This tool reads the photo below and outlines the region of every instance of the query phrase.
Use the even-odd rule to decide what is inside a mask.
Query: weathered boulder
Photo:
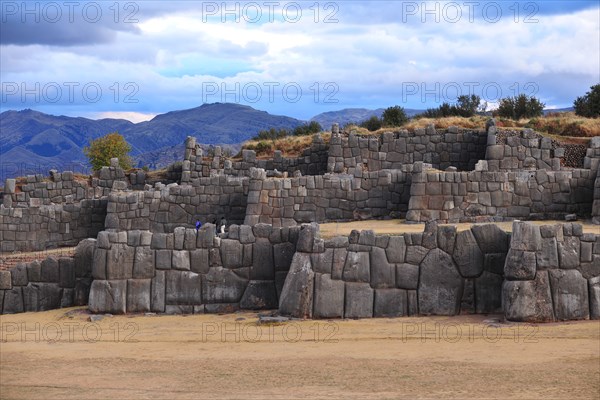
[[[100,280],[106,280],[106,268],[107,250],[100,248],[96,248],[93,253],[92,274],[92,278]]]
[[[274,281],[254,281],[249,282],[240,301],[240,309],[247,309],[256,310],[265,309],[278,309],[278,301],[277,292]]]
[[[44,282],[58,283],[60,278],[59,269],[59,265],[58,260],[52,257],[49,257],[42,261],[41,266],[41,281]],[[13,286],[14,284],[14,277],[13,279]]]
[[[502,305],[504,310],[505,318],[510,321],[529,322],[548,322],[554,320],[553,307],[547,271],[538,271],[534,280],[516,281],[504,281],[502,289]]]
[[[536,252],[537,267],[541,269],[559,268],[558,250],[556,238],[552,237],[553,238],[543,238],[541,244],[541,249]]]
[[[315,289],[314,294],[313,317],[316,318],[342,318],[344,314],[344,305],[345,283],[340,280],[332,280],[330,274],[315,274]]]
[[[389,318],[393,317],[408,316],[408,304],[407,291],[400,289],[375,289],[373,317],[385,317]]]
[[[215,303],[236,303],[240,301],[246,289],[248,282],[235,274],[232,270],[220,267],[211,267],[208,273],[202,277],[202,303],[206,304]]]
[[[466,231],[459,232],[456,239],[453,257],[457,265],[461,275],[466,278],[473,278],[479,276],[483,271],[484,257],[476,239],[471,230],[464,230]]]
[[[454,315],[459,314],[464,282],[455,265],[450,255],[439,249],[435,249],[430,251],[423,261],[420,266],[420,275],[418,291],[418,295],[419,313],[427,315],[431,314],[438,315]]]
[[[190,251],[190,267],[191,271],[200,274],[204,274],[208,273],[210,267],[209,256],[209,249],[197,249]]]
[[[279,301],[279,311],[282,315],[286,315],[301,318],[312,318],[313,300],[314,278],[315,274],[312,268],[310,254],[300,253],[295,253],[292,263],[283,287]]]
[[[94,280],[90,289],[89,302],[88,306],[90,311],[93,313],[101,313],[122,314],[126,313],[126,302],[127,280],[121,280],[112,281],[106,280]]]
[[[554,308],[554,315],[557,320],[569,320],[588,319],[590,310],[588,298],[588,283],[586,279],[582,277],[581,273],[576,270],[564,270],[554,269],[549,271],[550,285]]]
[[[374,296],[374,291],[368,283],[346,282],[345,287],[346,294],[345,297],[345,318],[370,318],[373,316]]]
[[[374,288],[394,288],[396,284],[395,272],[396,268],[393,264],[388,263],[387,257],[384,249],[374,246],[370,254],[370,263],[371,269],[370,273],[371,285]]]

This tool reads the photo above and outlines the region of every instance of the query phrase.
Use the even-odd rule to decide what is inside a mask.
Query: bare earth
[[[600,320],[540,325],[499,323],[488,320],[497,316],[475,316],[319,321],[292,321],[277,325],[257,325],[257,313],[240,313],[228,315],[160,316],[113,316],[92,324],[82,308],[0,316],[0,399],[101,399],[150,398],[169,399],[308,399],[331,398],[369,399],[402,398],[455,399],[598,399],[600,395]]]

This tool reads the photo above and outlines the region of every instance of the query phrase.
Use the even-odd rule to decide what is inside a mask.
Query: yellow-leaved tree
[[[89,146],[84,147],[83,152],[88,158],[93,170],[96,171],[100,170],[104,166],[110,166],[110,159],[115,157],[119,159],[120,167],[124,169],[131,169],[131,160],[128,154],[131,150],[130,146],[126,141],[124,137],[117,132],[113,132],[94,140],[90,142]]]

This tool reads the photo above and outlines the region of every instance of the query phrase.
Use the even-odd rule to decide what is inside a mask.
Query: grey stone
[[[384,317],[391,318],[395,317],[408,316],[408,299],[406,290],[398,289],[375,289],[373,317]]]
[[[235,240],[227,239],[223,239],[221,242],[220,252],[221,250],[221,258],[223,265],[223,267],[233,269],[242,267],[243,259],[243,245],[239,241]]]
[[[219,267],[212,267],[207,274],[202,277],[202,303],[206,304],[217,303],[238,303],[241,299],[248,283],[246,280],[239,277],[232,270]]]
[[[59,261],[59,286],[62,288],[75,288],[75,279],[74,258],[61,258],[57,261]]]
[[[420,266],[420,273],[418,295],[419,313],[427,315],[431,314],[438,315],[455,315],[459,313],[463,287],[463,280],[457,270],[451,256],[439,249],[435,249],[430,251]]]
[[[374,291],[368,283],[346,282],[345,287],[346,294],[345,295],[345,318],[370,318],[373,316],[374,298]]]
[[[35,261],[31,261],[33,262],[27,264],[27,269],[28,281],[31,282],[40,282],[41,280],[41,264],[37,260]]]
[[[582,277],[581,273],[576,270],[562,270],[554,269],[549,271],[550,286],[554,307],[554,315],[557,320],[569,320],[588,319],[590,310],[588,299],[588,283],[586,279]]]
[[[126,302],[127,280],[94,280],[91,286],[89,298],[89,310],[93,313],[101,313],[122,314],[126,313]]]
[[[577,268],[580,264],[580,257],[579,253],[580,249],[580,241],[577,237],[571,236],[565,236],[564,241],[558,242],[558,251],[560,266],[560,268],[565,269]]]
[[[313,269],[316,273],[331,274],[332,268],[334,249],[328,248],[324,252],[320,253],[315,253],[311,254],[311,258]]]
[[[154,277],[155,267],[154,268],[155,257],[154,250],[147,246],[141,247],[135,247],[135,252],[133,270],[133,279],[146,279]]]
[[[295,253],[291,266],[283,287],[279,301],[279,311],[282,315],[286,315],[301,318],[311,318],[313,306],[314,273],[309,254]]]
[[[296,248],[293,243],[285,242],[273,246],[274,252],[274,266],[276,271],[285,271],[289,270]]]
[[[370,283],[370,268],[369,253],[365,252],[354,252],[350,251],[347,254],[343,272],[343,280],[347,282],[357,282]]]
[[[423,260],[430,250],[422,246],[416,245],[412,245],[407,247],[407,252],[405,262],[415,265],[419,265]]]
[[[13,287],[12,289],[4,291],[4,296],[2,314],[11,314],[24,312],[23,296],[22,287]]]
[[[190,258],[189,251],[185,250],[173,250],[172,255],[172,269],[180,270],[189,271],[191,267],[190,264]]]
[[[451,225],[447,225],[445,226],[438,226],[437,234],[438,238],[437,237],[438,246],[440,249],[449,254],[452,254],[454,250],[457,231],[456,227]]]
[[[332,280],[330,274],[315,274],[315,281],[314,303],[313,316],[315,318],[342,318],[344,314],[345,283],[340,280]]]
[[[589,293],[590,313],[590,319],[596,320],[600,319],[600,276],[598,276],[588,280]]]
[[[12,287],[11,272],[7,270],[0,270],[0,290],[8,290],[12,289]]]
[[[72,288],[65,288],[63,289],[62,290],[62,294],[59,307],[60,308],[72,307],[74,304],[74,289]]]
[[[241,225],[239,231],[240,242],[243,244],[247,244],[254,243],[255,241],[255,237],[252,231],[252,227],[248,225]]]
[[[479,276],[483,271],[484,258],[482,252],[472,231],[470,230],[466,230],[458,233],[456,240],[453,257],[459,269],[461,275],[466,278],[473,278]]]
[[[172,265],[172,250],[155,250],[155,268],[158,270],[167,270],[171,269]],[[207,253],[208,254],[208,250],[205,250]]]
[[[129,246],[126,244],[118,243],[120,244],[113,244],[110,250],[108,250],[107,257],[106,273],[108,280],[128,279],[132,278],[133,274],[134,248]]]
[[[252,280],[273,280],[275,274],[273,254],[273,247],[268,239],[261,238],[256,241],[253,246],[253,262],[250,274]]]
[[[537,251],[541,249],[541,235],[539,226],[526,222],[513,222],[513,230],[511,239],[510,248],[515,250],[532,251]]]
[[[166,271],[156,271],[155,277],[151,281],[151,292],[150,303],[152,312],[163,313],[165,312],[165,306],[166,284]]]
[[[75,250],[74,261],[75,275],[77,278],[84,277],[91,277],[94,253],[94,251],[97,241],[93,239],[85,239],[80,241]]]
[[[559,268],[559,264],[557,242],[555,238],[542,238],[541,250],[536,252],[537,267],[541,269],[555,268]]]
[[[495,224],[486,224],[484,225],[476,225],[472,226],[471,231],[483,253],[505,253],[508,251],[509,239],[509,235]]]
[[[134,313],[147,312],[151,311],[151,283],[152,279],[129,279],[127,282],[127,312]]]
[[[272,225],[269,225],[264,223],[260,223],[255,225],[252,227],[254,235],[257,238],[269,238],[271,234],[273,229]]]
[[[248,284],[240,301],[240,309],[247,309],[258,310],[265,309],[278,309],[278,300],[276,287],[274,281],[250,281]]]
[[[396,266],[396,287],[403,289],[410,289],[415,290],[418,288],[419,274],[419,267],[415,265],[403,263]]]
[[[370,274],[370,280],[372,288],[394,288],[396,285],[395,271],[396,269],[394,265],[389,263],[388,262],[385,251],[381,248],[375,246],[370,253],[370,265],[371,269]]]
[[[83,306],[88,304],[89,294],[92,281],[92,278],[85,277],[87,278],[77,278],[73,292],[73,306]]]
[[[302,252],[311,253],[313,249],[313,243],[317,233],[317,227],[313,224],[308,225],[304,225],[301,230],[299,236],[296,249],[298,252]]]
[[[550,290],[548,275],[547,271],[538,271],[534,280],[520,281],[504,281],[502,291],[502,301],[505,317],[508,321],[529,322],[549,322],[554,320],[552,300]]]
[[[209,249],[198,249],[190,251],[190,259],[191,271],[200,274],[204,274],[208,273],[210,265],[209,260]]]
[[[49,257],[42,261],[41,266],[41,278],[42,282],[58,283],[60,278],[59,271],[59,265],[57,260],[53,257]]]
[[[46,311],[60,308],[62,297],[62,290],[56,283],[31,283],[23,288],[24,308],[24,312],[35,311]]]
[[[390,263],[404,263],[405,260],[406,250],[405,240],[403,236],[390,236],[389,242],[386,251],[387,258]]]
[[[531,251],[516,250],[512,248],[508,251],[504,269],[504,277],[509,280],[531,280],[535,278],[536,274],[536,253]]]
[[[483,313],[493,313],[500,312],[502,308],[502,291],[503,277],[494,273],[484,271],[481,276],[475,279],[475,299],[476,313],[480,314]]]
[[[94,251],[92,269],[92,277],[95,279],[106,280],[106,270],[107,250],[100,248],[96,248]]]
[[[346,262],[347,254],[347,248],[335,248],[334,250],[332,268],[331,274],[333,279],[338,280],[342,280],[344,266]]]
[[[504,267],[507,253],[489,253],[484,255],[484,270],[498,275],[504,275]]]
[[[12,286],[26,286],[28,283],[27,269],[26,264],[22,263],[17,264],[17,265],[10,269],[10,274],[12,281]]]
[[[190,271],[167,270],[166,273],[166,292],[165,305],[196,305],[203,304],[202,299],[202,276]]]

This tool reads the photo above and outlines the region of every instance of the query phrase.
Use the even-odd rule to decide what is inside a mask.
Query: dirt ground
[[[496,323],[493,316],[429,317],[393,319],[292,321],[277,325],[257,325],[257,313],[239,313],[227,315],[161,316],[108,316],[97,322],[90,322],[83,308],[0,316],[0,399],[133,399],[321,399],[326,398],[373,399],[399,398],[410,399],[600,399],[600,320],[539,325]]]
[[[324,223],[320,224],[321,237],[328,238],[338,235],[348,235],[353,230],[373,230],[378,234],[389,234],[418,233],[423,232],[425,224],[406,224],[404,220],[397,219],[393,220],[373,220],[332,223]],[[600,234],[600,226],[592,224],[590,221],[575,221],[582,224],[584,233],[591,233]],[[502,229],[508,232],[512,231],[512,226],[513,222],[497,222],[496,224]],[[557,223],[565,223],[565,221],[554,221],[549,220],[545,221],[529,221],[537,225],[551,225]],[[459,223],[446,225],[456,225],[459,231],[469,229],[474,223]]]

